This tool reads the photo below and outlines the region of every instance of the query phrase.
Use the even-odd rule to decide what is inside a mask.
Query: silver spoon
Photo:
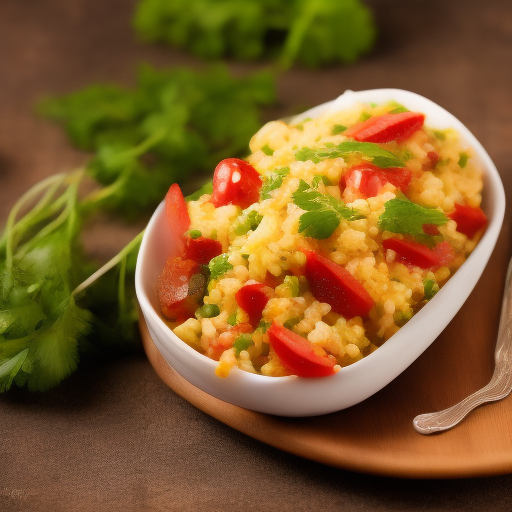
[[[495,353],[495,370],[489,383],[484,387],[453,406],[441,411],[419,415],[414,418],[413,425],[416,431],[422,434],[430,434],[446,430],[455,426],[461,421],[475,408],[485,403],[500,400],[506,397],[512,391],[512,259],[509,265],[505,285],[503,301]]]

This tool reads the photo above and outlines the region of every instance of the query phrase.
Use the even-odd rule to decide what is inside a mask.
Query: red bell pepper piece
[[[372,117],[361,123],[354,125],[345,131],[344,135],[357,141],[362,142],[385,143],[395,141],[401,141],[405,140],[418,130],[422,128],[425,118],[424,114],[408,111],[396,114],[387,114]]]
[[[488,221],[486,216],[480,207],[472,207],[464,205],[455,204],[455,210],[448,215],[449,218],[456,221],[457,225],[456,230],[464,234],[469,238],[473,238],[478,231],[484,227],[485,227]]]
[[[251,325],[255,328],[261,319],[262,313],[269,299],[268,295],[265,292],[265,286],[260,283],[256,283],[252,284],[248,284],[239,289],[235,294],[235,298],[239,306],[248,314]]]
[[[305,274],[314,297],[321,302],[325,302],[331,305],[332,310],[348,319],[358,316],[362,317],[366,317],[375,304],[374,301],[363,285],[344,268],[325,258],[312,251],[303,250],[307,257],[305,270]]]
[[[213,177],[213,191],[211,200],[215,207],[223,206],[229,204],[237,205],[243,209],[259,200],[259,193],[262,183],[259,173],[249,164],[242,160],[234,158],[228,158],[220,162],[215,169]]]
[[[168,260],[164,269],[158,279],[157,284],[157,292],[162,312],[167,318],[174,320],[184,320],[193,316],[203,297],[205,281],[204,277],[200,272],[200,266],[197,262],[179,257],[175,257]]]
[[[267,332],[270,344],[285,368],[293,374],[303,377],[320,377],[330,375],[334,373],[334,367],[336,363],[332,359],[318,355],[314,350],[313,344],[306,339],[289,330],[282,326],[273,323]]]
[[[185,241],[184,258],[192,260],[202,265],[207,265],[211,259],[221,254],[222,252],[222,245],[219,241],[207,238],[201,236],[201,237],[194,239],[187,237]]]
[[[178,184],[174,184],[170,186],[165,198],[165,209],[167,222],[173,239],[177,242],[179,251],[181,254],[183,251],[184,243],[183,239],[185,232],[190,228],[190,220],[185,199]]]
[[[342,193],[346,187],[358,190],[364,198],[375,197],[386,183],[390,183],[405,193],[407,190],[413,174],[407,168],[389,168],[383,169],[369,163],[364,163],[349,168],[340,180],[339,186]]]
[[[395,238],[390,238],[383,241],[383,246],[385,250],[392,250],[396,252],[398,261],[400,261],[424,269],[435,268],[447,264],[453,259],[454,255],[452,248],[447,242],[442,242],[438,244],[432,249],[420,243],[410,240]]]

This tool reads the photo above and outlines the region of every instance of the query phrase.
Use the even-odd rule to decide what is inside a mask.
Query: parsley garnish
[[[436,209],[423,207],[406,199],[395,198],[385,203],[385,210],[379,219],[379,229],[412,236],[420,242],[431,245],[435,239],[434,237],[426,234],[423,229],[423,225],[428,224],[432,224],[436,226],[443,226],[448,220],[445,214]]]
[[[260,190],[260,199],[262,200],[270,198],[270,192],[280,187],[285,177],[290,173],[290,169],[287,167],[277,169],[266,175],[265,175],[263,184]]]
[[[301,161],[311,160],[316,164],[326,159],[345,158],[350,155],[357,154],[363,158],[371,161],[380,168],[397,167],[404,167],[404,162],[397,155],[380,147],[378,144],[366,142],[349,141],[345,141],[339,144],[327,143],[321,148],[312,148],[304,147],[298,150],[295,154],[296,160]]]
[[[294,204],[307,211],[299,217],[299,232],[305,236],[317,239],[325,239],[330,237],[339,225],[342,219],[349,220],[356,220],[364,217],[355,210],[348,207],[341,201],[327,194],[322,194],[316,190],[311,188],[304,180],[301,180],[297,191],[293,193],[292,197]]]
[[[229,254],[225,253],[215,257],[209,262],[208,267],[210,271],[210,279],[216,279],[233,268],[233,265],[230,264],[228,260]]]

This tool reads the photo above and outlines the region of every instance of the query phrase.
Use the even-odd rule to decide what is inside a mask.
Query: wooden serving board
[[[361,472],[407,478],[455,478],[485,476],[512,473],[512,394],[503,400],[476,409],[460,424],[450,431],[424,436],[413,430],[412,421],[417,414],[441,410],[456,403],[488,383],[494,370],[494,356],[506,269],[508,264],[508,251],[503,250],[505,237],[501,237],[494,253],[478,284],[460,311],[436,340],[409,368],[381,391],[359,404],[333,414],[308,418],[283,418],[250,411],[214,398],[192,385],[173,370],[161,355],[150,337],[142,313],[139,321],[144,347],[149,360],[162,380],[175,392],[203,411],[230,426],[254,438],[285,451],[332,466]]]

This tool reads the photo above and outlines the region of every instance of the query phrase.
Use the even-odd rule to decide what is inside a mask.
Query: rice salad
[[[166,197],[166,213],[171,234],[178,242],[178,255],[169,258],[156,286],[162,311],[172,332],[193,348],[218,362],[216,374],[225,378],[234,367],[267,376],[321,377],[330,375],[372,353],[423,307],[458,269],[477,244],[488,221],[480,207],[483,182],[482,171],[470,148],[463,146],[456,131],[424,126],[424,115],[394,102],[379,105],[360,103],[353,108],[294,123],[276,121],[265,124],[250,142],[250,155],[244,160],[228,159],[218,163],[212,184],[186,202],[178,186],[172,185]]]

